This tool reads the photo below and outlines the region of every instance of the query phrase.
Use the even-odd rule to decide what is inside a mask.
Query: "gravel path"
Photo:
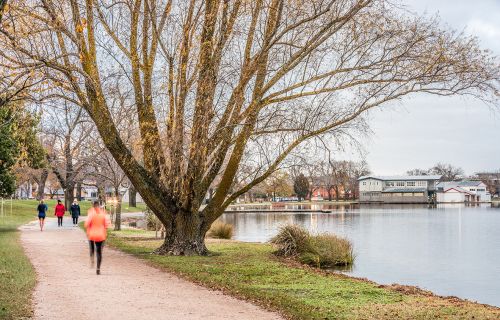
[[[39,231],[37,221],[21,227],[22,232],[21,239],[26,252],[36,270],[38,282],[33,295],[34,299],[35,319],[76,319],[189,319],[282,319],[278,315],[264,310],[254,305],[199,286],[149,266],[138,259],[107,247],[104,251],[100,277],[96,275],[95,270],[90,268],[87,241],[84,233],[80,228],[71,226],[71,221],[66,216],[64,227],[58,228],[55,218],[47,218],[44,232]]]

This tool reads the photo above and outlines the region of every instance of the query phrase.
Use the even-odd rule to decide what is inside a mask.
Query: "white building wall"
[[[487,185],[481,182],[479,185],[475,186],[467,186],[461,187],[464,189],[477,196],[479,196],[479,201],[482,202],[490,202],[491,200],[491,196],[487,191]]]
[[[359,182],[359,184],[360,192],[364,191],[365,192],[381,192],[383,188],[383,182],[379,180],[375,179],[367,179]]]
[[[129,200],[129,189],[126,189],[125,193],[123,195],[122,199],[122,203],[124,203],[128,204]],[[137,193],[136,196],[136,202],[139,203],[143,203],[144,201],[139,193]]]
[[[465,202],[465,194],[457,191],[453,189],[452,189],[445,192],[441,192],[437,193],[437,202],[447,203],[458,202]]]

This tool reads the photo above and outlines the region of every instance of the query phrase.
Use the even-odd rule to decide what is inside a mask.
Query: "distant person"
[[[58,225],[60,228],[63,224],[63,217],[65,213],[66,209],[64,205],[65,204],[62,204],[61,200],[57,200],[57,204],[55,208],[55,214],[57,217],[58,221]]]
[[[41,231],[43,231],[45,216],[46,218],[46,213],[48,210],[48,206],[45,204],[43,199],[42,199],[37,207],[38,216],[40,228]]]
[[[75,199],[73,203],[70,208],[70,212],[73,220],[73,226],[77,226],[78,225],[78,221],[80,214],[80,207],[76,199]]]
[[[102,260],[102,252],[104,244],[107,234],[107,228],[109,224],[109,221],[106,214],[106,211],[99,207],[99,201],[94,201],[92,208],[88,210],[88,215],[85,224],[86,229],[89,242],[90,252],[90,258],[91,266],[95,265],[94,264],[94,252],[98,253],[97,254],[97,263],[96,274],[99,275],[100,273],[100,268]]]

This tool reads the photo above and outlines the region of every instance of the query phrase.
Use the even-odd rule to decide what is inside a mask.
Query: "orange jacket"
[[[88,210],[88,216],[85,222],[85,226],[87,231],[87,235],[89,240],[99,242],[106,240],[107,232],[107,228],[109,224],[109,220],[108,219],[105,211],[99,208],[96,209],[92,208]]]

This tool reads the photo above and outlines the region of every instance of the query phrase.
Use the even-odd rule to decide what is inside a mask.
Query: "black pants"
[[[78,216],[76,217],[72,217],[73,221],[73,224],[76,224],[74,225],[78,224]]]
[[[102,249],[104,245],[104,241],[98,242],[89,240],[90,250],[90,256],[92,257],[94,256],[94,252],[97,251],[97,269],[100,269],[100,267],[102,260]]]
[[[63,216],[58,217],[60,216],[57,217],[58,221],[58,226],[62,226],[63,224]]]

